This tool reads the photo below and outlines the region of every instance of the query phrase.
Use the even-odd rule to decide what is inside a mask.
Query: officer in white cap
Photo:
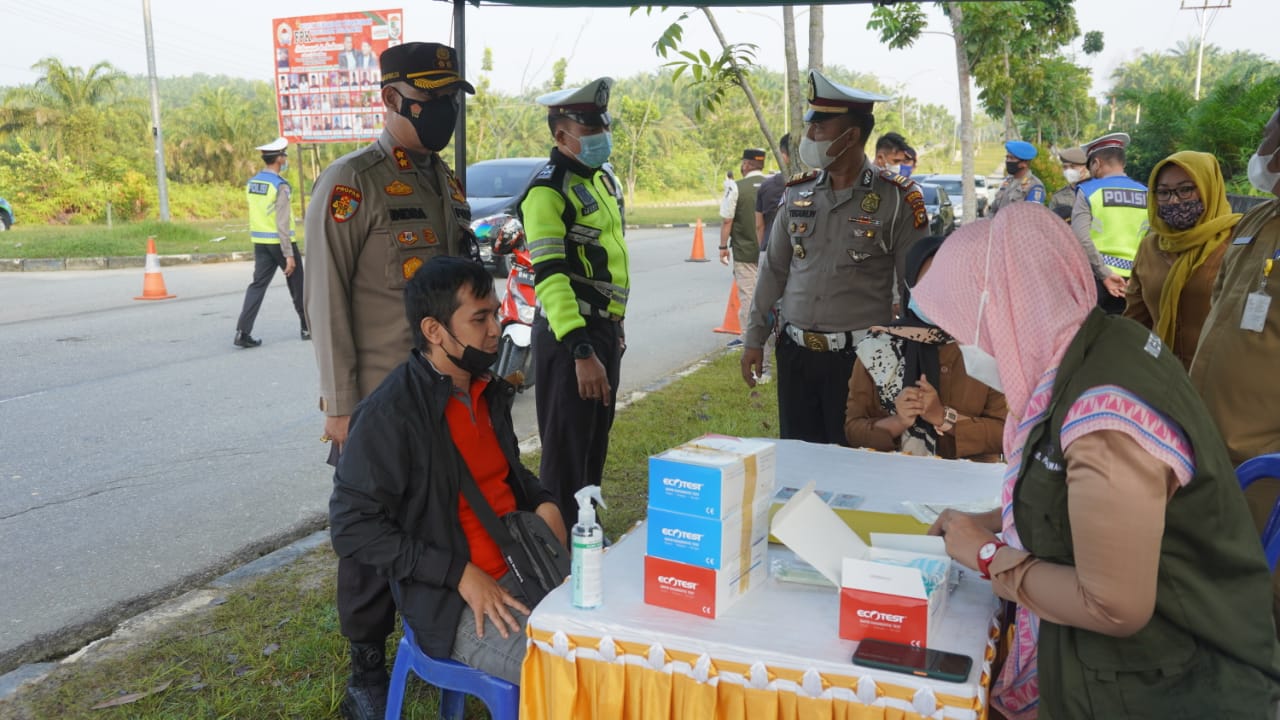
[[[1120,314],[1125,308],[1125,291],[1139,245],[1148,228],[1147,201],[1147,186],[1125,175],[1126,148],[1130,141],[1129,134],[1118,132],[1105,135],[1083,145],[1087,168],[1093,178],[1080,184],[1072,211],[1072,229],[1089,257],[1099,289],[1099,305],[1109,314]]]
[[[1047,193],[1041,180],[1030,171],[1029,162],[1039,154],[1037,148],[1029,142],[1018,140],[1006,141],[1006,177],[991,205],[990,213],[993,217],[1001,208],[1018,201],[1027,201],[1043,204]]]
[[[894,319],[894,302],[907,300],[907,291],[900,279],[906,277],[906,257],[913,244],[927,234],[929,221],[921,191],[913,181],[897,173],[878,169],[866,154],[866,145],[874,127],[873,104],[891,98],[837,84],[813,69],[809,72],[807,124],[799,149],[800,159],[815,170],[795,176],[787,185],[759,269],[759,276],[746,329],[741,369],[744,380],[752,387],[763,371],[763,346],[772,326],[768,317],[776,301],[781,300],[782,333],[777,346],[776,367],[781,437],[824,443],[846,443],[843,427],[849,379],[856,359],[855,345],[872,325],[887,325]]]
[[[304,279],[301,254],[294,239],[296,223],[291,213],[291,185],[282,177],[287,167],[287,140],[282,136],[273,141],[255,148],[261,153],[264,168],[247,182],[246,191],[249,213],[249,229],[254,249],[255,267],[253,278],[246,292],[233,343],[240,348],[252,348],[261,345],[261,340],[252,337],[251,333],[265,293],[278,268],[283,270],[295,309],[299,317],[301,338],[309,341],[310,335],[303,303]]]
[[[536,101],[547,108],[549,129],[555,144],[548,163],[535,177],[519,205],[536,277],[536,292],[540,309],[533,326],[536,406],[543,449],[540,470],[542,485],[555,496],[568,527],[577,521],[577,503],[573,495],[584,486],[601,484],[620,373],[620,359],[625,346],[623,324],[630,288],[628,256],[624,237],[623,194],[608,160],[612,149],[608,105],[613,79],[604,76],[584,86],[543,95]]]

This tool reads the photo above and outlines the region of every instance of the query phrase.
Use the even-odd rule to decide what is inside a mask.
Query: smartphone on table
[[[852,657],[853,664],[952,682],[965,682],[972,668],[972,658],[966,655],[912,646],[905,644],[874,639],[865,639],[860,642]]]

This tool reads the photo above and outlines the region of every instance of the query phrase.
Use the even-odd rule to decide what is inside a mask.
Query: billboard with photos
[[[385,49],[403,42],[403,14],[401,9],[393,9],[273,19],[277,108],[280,134],[295,143],[371,141],[380,134],[383,126],[383,107],[379,98],[380,84],[379,56]]]

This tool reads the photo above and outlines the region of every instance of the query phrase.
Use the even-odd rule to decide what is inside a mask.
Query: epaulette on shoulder
[[[376,142],[342,158],[338,162],[345,160],[353,172],[362,173],[378,165],[386,159],[386,154]]]
[[[557,164],[553,162],[548,162],[531,180],[530,185],[549,185],[556,174]]]
[[[790,178],[786,184],[788,187],[813,180],[819,177],[822,171],[818,170],[811,170],[809,171],[795,174]]]
[[[915,188],[915,182],[908,177],[886,170],[881,170],[879,174],[881,178],[889,182],[898,186],[904,190],[908,191]]]

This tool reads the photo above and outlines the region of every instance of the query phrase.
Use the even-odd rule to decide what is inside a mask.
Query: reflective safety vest
[[[286,180],[274,172],[263,170],[249,180],[246,187],[246,192],[249,211],[249,226],[252,243],[275,244],[279,242],[276,213],[276,204],[279,193],[278,186],[288,184]],[[289,229],[291,239],[295,234],[296,222],[290,213]]]
[[[1128,278],[1132,271],[1134,259],[1141,241],[1148,231],[1147,197],[1148,187],[1124,175],[1087,180],[1078,187],[1088,200],[1092,215],[1090,236],[1104,263],[1120,276]]]

